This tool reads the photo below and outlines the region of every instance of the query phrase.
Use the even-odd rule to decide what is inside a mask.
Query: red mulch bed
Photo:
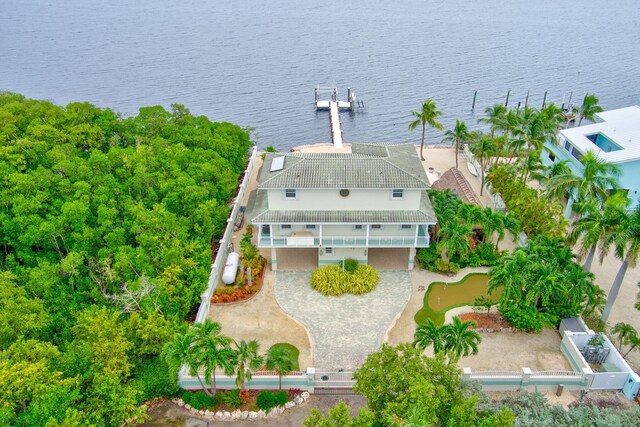
[[[508,322],[497,313],[465,313],[458,316],[463,321],[472,320],[477,322],[476,328],[481,329],[497,329],[510,328],[511,326]]]

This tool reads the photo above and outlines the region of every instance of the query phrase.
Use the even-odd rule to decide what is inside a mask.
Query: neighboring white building
[[[251,220],[258,234],[258,247],[271,249],[272,270],[278,269],[278,261],[286,257],[314,256],[320,266],[351,258],[366,264],[376,251],[385,250],[384,256],[404,257],[408,269],[413,269],[416,248],[430,246],[429,227],[436,224],[436,218],[426,192],[429,186],[424,169],[412,144],[391,145],[353,144],[351,153],[267,153],[259,178],[259,184],[252,209]]]
[[[558,137],[558,146],[547,143],[541,159],[547,166],[558,161],[566,160],[574,173],[581,174],[584,168],[580,161],[581,157],[588,151],[594,151],[600,159],[618,166],[621,172],[619,180],[621,189],[628,191],[628,195],[635,205],[638,201],[640,186],[640,106],[633,106],[595,114],[597,123],[560,130]]]

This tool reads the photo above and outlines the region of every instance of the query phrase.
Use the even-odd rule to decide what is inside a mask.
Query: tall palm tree
[[[640,253],[640,209],[636,208],[634,212],[630,214],[626,214],[620,227],[610,234],[603,243],[603,255],[606,255],[606,250],[611,244],[614,248],[616,257],[623,261],[616,275],[607,299],[607,303],[602,315],[602,320],[606,323],[612,309],[629,266],[635,267]]]
[[[270,348],[267,353],[266,360],[266,365],[267,369],[277,371],[279,378],[279,389],[282,390],[282,376],[291,373],[295,366],[295,361],[289,348],[282,346],[276,346]]]
[[[232,341],[230,338],[221,334],[221,325],[206,318],[203,323],[196,323],[191,328],[194,339],[194,344],[195,358],[199,366],[205,367],[205,376],[206,380],[211,386],[210,395],[214,396],[217,392],[216,377],[216,369],[222,368],[227,375],[232,375],[235,367],[235,352],[230,345]]]
[[[629,338],[632,336],[637,336],[637,332],[635,328],[631,325],[627,323],[619,322],[612,328],[611,332],[617,337],[618,341],[618,348],[619,352],[622,352],[622,345],[625,344],[625,345],[629,344]]]
[[[486,136],[480,138],[477,142],[473,144],[472,151],[478,160],[480,164],[481,170],[479,172],[481,176],[481,189],[480,194],[482,197],[485,181],[485,169],[486,169],[488,160],[495,154],[496,150],[496,144],[494,138]]]
[[[573,223],[568,239],[570,244],[580,243],[578,254],[580,258],[585,258],[583,266],[584,271],[590,271],[591,267],[598,245],[605,240],[608,240],[611,233],[615,232],[622,224],[625,219],[625,213],[623,208],[607,203],[600,209],[597,205],[592,203],[590,208],[586,209],[586,214]]]
[[[457,221],[450,221],[442,225],[439,231],[439,235],[441,238],[437,246],[437,250],[441,252],[443,259],[449,261],[452,256],[456,255],[463,257],[471,251],[470,239],[473,233],[471,225]]]
[[[549,180],[547,187],[547,191],[550,196],[561,199],[569,194],[572,202],[578,201],[583,203],[592,200],[597,200],[600,204],[607,200],[611,191],[619,187],[618,178],[621,173],[617,165],[601,160],[594,151],[589,150],[581,159],[583,170],[579,175],[575,175],[570,171],[556,176]]]
[[[455,167],[458,168],[458,157],[463,143],[467,141],[469,137],[469,131],[465,122],[457,119],[453,130],[448,130],[445,132],[445,136],[442,141],[445,142],[451,142],[455,147]]]
[[[504,231],[508,231],[512,234],[514,243],[518,238],[518,236],[521,230],[521,225],[519,220],[511,213],[508,213],[502,217],[503,230],[498,230],[498,238],[496,244],[496,250],[499,250],[498,247],[501,240],[504,239],[505,234]]]
[[[498,232],[498,239],[499,239],[504,237],[504,214],[497,211],[493,211],[490,207],[486,207],[482,212],[482,217],[481,224],[483,229],[484,237],[484,242],[491,243],[491,238],[494,232]]]
[[[603,111],[602,107],[598,106],[599,100],[594,94],[586,94],[582,104],[579,111],[580,113],[578,126],[580,126],[584,118],[590,121],[595,121],[595,114]]]
[[[443,332],[443,336],[445,341],[445,350],[449,357],[450,361],[457,362],[463,356],[474,355],[478,353],[478,345],[482,340],[479,334],[471,329],[478,324],[471,320],[462,322],[458,316],[453,316],[451,324],[447,325]]]
[[[432,319],[428,319],[422,324],[417,327],[414,336],[414,340],[412,344],[415,347],[423,350],[427,348],[428,346],[433,345],[434,353],[438,353],[444,351],[444,343],[443,332],[446,327],[445,325],[437,326]]]
[[[182,334],[176,333],[171,341],[165,344],[160,355],[168,365],[170,374],[175,377],[178,373],[183,364],[189,368],[190,375],[195,375],[204,391],[208,394],[210,394],[202,379],[198,370],[200,366],[197,361],[196,354],[194,350],[194,344],[195,340],[193,334],[189,333]]]
[[[501,104],[496,104],[490,107],[486,107],[485,112],[487,117],[478,119],[478,123],[485,123],[489,125],[491,137],[494,137],[496,131],[504,131],[507,127],[507,107]]]
[[[432,99],[428,99],[422,103],[421,111],[414,111],[410,114],[417,118],[409,124],[409,130],[415,129],[418,125],[422,125],[422,134],[420,152],[421,161],[424,161],[423,150],[425,138],[425,134],[426,126],[428,125],[439,130],[443,130],[443,125],[436,121],[436,118],[443,114],[441,111],[437,110],[437,105]]]
[[[244,390],[245,388],[245,381],[251,381],[252,377],[252,371],[260,368],[264,362],[264,358],[258,354],[259,348],[259,343],[255,340],[248,341],[242,340],[235,344],[236,355],[237,359],[236,374],[236,386],[237,386]]]

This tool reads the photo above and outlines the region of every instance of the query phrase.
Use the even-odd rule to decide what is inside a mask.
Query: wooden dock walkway
[[[332,142],[335,148],[338,149],[342,148],[343,146],[342,132],[339,111],[339,101],[329,101],[330,121],[331,132]]]

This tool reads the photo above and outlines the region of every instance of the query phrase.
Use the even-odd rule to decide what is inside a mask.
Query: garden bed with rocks
[[[264,391],[254,390],[248,390],[249,399],[237,408],[232,408],[224,403],[220,404],[215,411],[204,409],[198,410],[187,403],[181,398],[172,399],[172,402],[190,412],[195,416],[203,417],[207,419],[222,421],[245,420],[254,420],[279,416],[292,407],[303,404],[311,395],[307,392],[295,392],[289,391],[289,400],[281,406],[275,406],[268,410],[259,409],[256,404],[258,397]]]

